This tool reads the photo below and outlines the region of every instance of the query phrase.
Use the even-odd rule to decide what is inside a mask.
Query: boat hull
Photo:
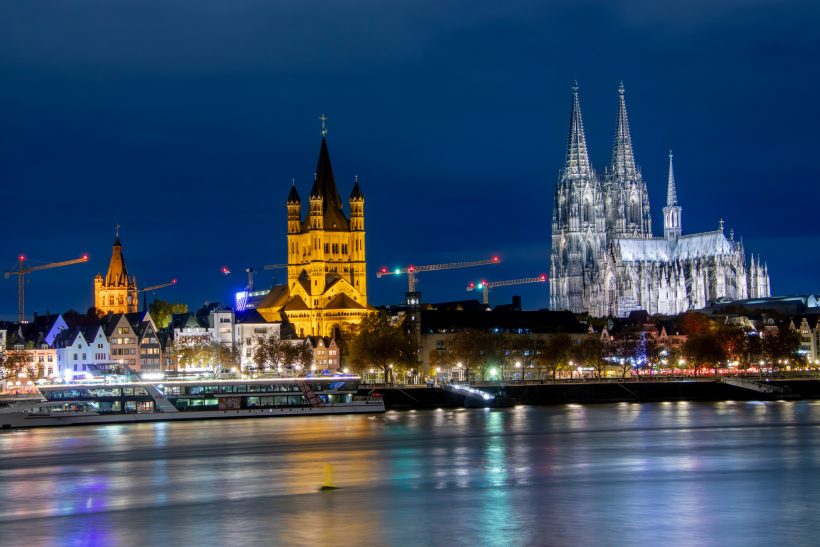
[[[347,403],[323,406],[265,408],[257,409],[215,410],[199,411],[159,412],[136,414],[90,414],[59,416],[30,414],[23,412],[0,413],[0,429],[8,429],[127,423],[160,422],[186,420],[235,419],[246,418],[263,418],[297,416],[344,415],[345,414],[374,414],[386,412],[383,401],[371,401]]]

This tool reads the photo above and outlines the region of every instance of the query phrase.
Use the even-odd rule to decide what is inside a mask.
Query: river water
[[[79,427],[0,432],[0,545],[168,545],[613,545],[733,545],[818,544],[820,525],[820,401],[763,403],[744,402],[575,405],[488,410],[453,410],[390,412],[383,415],[257,419]],[[325,482],[339,487],[336,491],[317,491]]]

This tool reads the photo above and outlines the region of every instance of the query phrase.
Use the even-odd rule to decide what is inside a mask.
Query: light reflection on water
[[[0,435],[0,545],[299,544],[429,544],[433,545],[588,544],[610,545],[814,543],[818,522],[816,496],[820,482],[820,402],[755,403],[723,402],[520,407],[504,410],[438,410],[426,412],[389,412],[380,416],[347,416],[124,425],[5,432]],[[339,491],[319,493],[329,462]]]

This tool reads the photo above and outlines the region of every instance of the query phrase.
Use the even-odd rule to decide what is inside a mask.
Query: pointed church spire
[[[619,107],[612,158],[612,170],[616,179],[623,180],[634,180],[636,177],[636,168],[629,126],[624,94],[625,94],[625,89],[622,81],[618,87],[619,99]]]
[[[326,139],[323,134],[319,156],[315,173],[315,180],[310,195],[311,198],[319,197],[324,198],[324,209],[333,208],[338,209],[342,209],[342,203],[338,193],[329,155]],[[324,129],[323,133],[327,133]]]
[[[564,176],[571,178],[586,178],[591,177],[592,171],[590,165],[587,148],[580,106],[578,88],[577,82],[574,82],[572,87],[573,97],[573,104],[571,114],[566,161],[564,169]]]
[[[119,237],[119,225],[117,225],[115,239],[112,248],[112,255],[105,280],[105,285],[110,287],[123,286],[129,285],[129,278],[122,250],[122,246]]]
[[[676,187],[675,182],[673,167],[673,154],[671,149],[669,153],[668,186],[667,197],[667,206],[673,206],[677,205]]]
[[[291,179],[292,181],[292,185],[287,201],[288,204],[300,204],[301,200],[295,185],[295,179]]]

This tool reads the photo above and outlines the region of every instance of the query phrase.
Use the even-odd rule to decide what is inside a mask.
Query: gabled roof
[[[264,317],[255,309],[246,309],[241,315],[237,315],[236,320],[236,324],[265,324],[270,323],[264,319]]]
[[[286,305],[282,308],[284,312],[293,311],[304,311],[309,309],[305,302],[300,296],[296,295],[290,299]]]
[[[85,342],[85,337],[83,336],[81,328],[77,327],[74,328],[64,329],[56,336],[52,346],[56,348],[61,347],[69,347],[75,344],[78,338],[82,337]]]
[[[289,297],[289,289],[287,285],[277,285],[272,287],[270,291],[260,302],[256,304],[256,309],[269,309],[278,308],[284,305],[287,301]]]
[[[366,309],[363,305],[357,302],[345,294],[341,293],[331,300],[324,309],[328,310],[337,309]]]
[[[170,326],[171,329],[202,328],[207,328],[209,325],[208,320],[202,321],[196,314],[188,312],[189,313],[172,314]]]

